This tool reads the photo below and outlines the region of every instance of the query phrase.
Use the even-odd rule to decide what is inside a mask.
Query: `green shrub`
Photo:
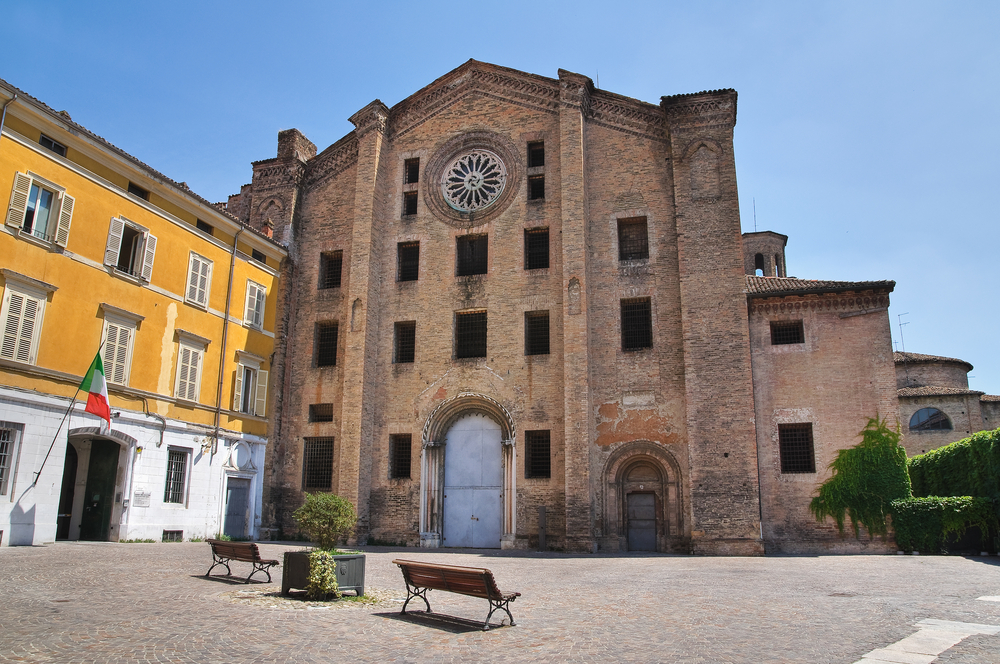
[[[960,539],[969,527],[978,527],[983,535],[984,541],[988,541],[991,533],[996,533],[998,526],[997,513],[993,501],[987,498],[964,496],[954,497],[921,497],[896,500],[892,501],[892,521],[898,546],[901,550],[937,553],[944,551],[948,543]]]
[[[309,574],[306,587],[306,598],[310,600],[326,600],[331,597],[340,597],[339,586],[336,575],[336,562],[333,555],[328,551],[317,549],[309,552]]]
[[[840,450],[830,466],[834,474],[819,488],[819,494],[810,502],[810,509],[818,521],[823,521],[825,517],[832,517],[843,536],[845,517],[849,517],[856,537],[860,537],[859,525],[863,525],[870,534],[885,536],[887,532],[886,517],[890,512],[892,500],[910,497],[910,481],[907,473],[906,454],[899,444],[900,434],[887,426],[886,420],[870,419],[860,434],[863,440],[854,447]]]
[[[292,514],[299,525],[322,550],[334,550],[338,542],[351,534],[357,521],[357,515],[353,506],[349,501],[334,494],[326,493],[306,494],[304,504]]]
[[[908,466],[914,496],[968,496],[990,498],[1000,502],[1000,429],[980,432],[967,438],[909,459]]]

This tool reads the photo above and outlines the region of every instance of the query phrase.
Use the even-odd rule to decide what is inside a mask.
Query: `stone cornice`
[[[749,314],[754,315],[763,315],[814,312],[827,312],[840,314],[843,318],[845,314],[861,314],[886,310],[889,305],[889,296],[887,291],[882,290],[876,291],[868,291],[819,294],[789,295],[766,297],[756,297],[749,300]]]
[[[357,112],[349,118],[350,122],[356,126],[355,135],[358,139],[363,136],[373,129],[382,133],[386,131],[389,114],[389,110],[380,100],[376,99]]]
[[[661,97],[661,106],[664,111],[667,123],[671,130],[720,127],[731,128],[736,124],[737,96],[736,90],[726,89],[713,91]]]

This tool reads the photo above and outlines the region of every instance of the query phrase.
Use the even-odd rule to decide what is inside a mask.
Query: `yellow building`
[[[0,143],[0,193],[9,196],[0,233],[0,484],[1,545],[42,543],[55,540],[186,539],[224,534],[254,538],[260,525],[262,474],[267,439],[268,381],[278,303],[278,269],[287,254],[281,246],[165,176],[25,93],[0,80],[0,104],[4,105]],[[110,431],[84,409],[85,393],[68,409],[83,375],[100,347],[113,417]]]

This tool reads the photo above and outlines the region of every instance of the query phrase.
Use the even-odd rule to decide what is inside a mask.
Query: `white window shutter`
[[[182,346],[179,351],[177,387],[175,397],[187,399],[190,358],[191,350]]]
[[[24,296],[12,292],[8,289],[5,295],[6,303],[7,317],[4,323],[2,343],[0,343],[0,357],[10,360],[14,359],[17,346],[18,331],[20,326],[20,321],[24,306]]]
[[[107,336],[105,344],[105,371],[108,382],[116,384],[125,384],[127,376],[128,354],[132,333],[132,329],[109,322],[107,326]]]
[[[26,209],[32,181],[31,177],[16,171],[14,182],[9,208],[6,219],[6,225],[19,228],[23,226]]]
[[[63,192],[58,221],[58,225],[55,237],[56,244],[63,247],[67,246],[68,239],[73,211],[75,204],[75,198]]]
[[[39,310],[39,301],[31,297],[25,297],[21,323],[18,338],[17,348],[14,359],[20,362],[29,363],[33,362],[32,344],[34,337],[36,320]]]
[[[253,325],[256,300],[256,288],[253,282],[247,281],[246,299],[244,325]]]
[[[198,388],[200,384],[199,378],[201,354],[199,351],[191,350],[191,367],[189,373],[189,385],[188,398],[192,401],[197,401],[199,396],[198,392]]]
[[[118,218],[112,218],[110,226],[104,262],[106,266],[116,267],[118,263],[124,227],[124,222]]]
[[[210,284],[211,280],[212,262],[205,260],[202,261],[201,276],[202,278],[200,283],[201,293],[202,293],[200,302],[207,307],[209,302]]]
[[[268,373],[269,372],[261,370],[257,370],[257,376],[256,397],[254,411],[256,415],[262,417],[266,416],[266,408]]]
[[[148,233],[146,233],[143,251],[143,256],[141,274],[141,278],[147,282],[151,282],[151,274],[154,260],[157,241],[156,237]]]
[[[245,373],[245,365],[239,363],[237,367],[234,393],[233,410],[237,412],[241,411],[243,391],[243,377]]]

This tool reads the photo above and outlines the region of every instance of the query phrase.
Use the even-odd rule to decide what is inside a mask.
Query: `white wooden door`
[[[490,418],[480,414],[470,414],[458,420],[447,433],[444,451],[445,459],[444,499],[443,505],[444,547],[499,548],[502,528],[502,455],[500,426]]]

